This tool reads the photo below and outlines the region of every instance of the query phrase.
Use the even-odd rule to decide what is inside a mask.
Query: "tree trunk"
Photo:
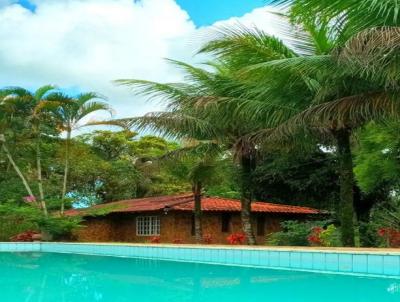
[[[197,182],[193,184],[194,204],[194,218],[195,234],[195,238],[197,243],[201,243],[203,239],[202,230],[202,216],[201,201],[202,195],[201,197],[202,191],[202,186],[201,182]]]
[[[67,191],[67,186],[69,167],[69,157],[71,134],[71,130],[67,130],[67,135],[65,149],[65,163],[64,172],[63,187],[62,192],[61,211],[60,209],[61,215],[64,215],[65,205],[65,198]]]
[[[342,242],[344,246],[355,246],[354,214],[354,196],[353,187],[354,183],[353,166],[350,142],[350,130],[346,129],[334,132],[337,142],[337,146],[339,166],[340,194],[340,214],[341,226]]]
[[[40,134],[38,134],[36,145],[36,153],[37,173],[37,177],[39,194],[40,202],[41,207],[44,214],[46,216],[48,215],[47,210],[46,204],[44,199],[44,195],[42,179],[41,159],[40,140]]]
[[[2,148],[6,155],[9,161],[17,174],[20,178],[29,196],[34,196],[30,187],[27,181],[19,168],[13,159],[11,154],[6,146],[6,145],[3,138],[0,142],[3,141]]]
[[[243,155],[241,158],[241,215],[242,227],[243,231],[246,236],[247,244],[250,245],[255,245],[256,243],[255,237],[253,231],[251,216],[252,189],[252,174],[255,167],[255,159],[254,155]]]

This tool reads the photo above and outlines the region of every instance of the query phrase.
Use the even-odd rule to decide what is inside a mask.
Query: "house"
[[[184,194],[186,195],[153,197],[120,201],[98,205],[82,210],[70,210],[65,213],[69,216],[83,216],[85,225],[76,234],[76,240],[86,242],[136,242],[141,243],[148,242],[153,236],[159,236],[161,242],[170,243],[178,241],[185,243],[195,243],[193,213],[194,207],[193,194]],[[241,222],[240,215],[241,205],[240,200],[216,197],[202,197],[202,209],[203,213],[202,220],[203,233],[211,236],[213,243],[224,244],[230,233],[241,232]],[[281,221],[294,219],[302,220],[322,214],[319,210],[307,207],[294,206],[260,202],[252,202],[252,210],[254,230],[258,244],[265,243],[266,235],[279,230]]]

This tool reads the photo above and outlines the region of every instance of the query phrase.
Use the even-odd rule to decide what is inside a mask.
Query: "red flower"
[[[385,238],[389,247],[396,248],[400,247],[400,231],[396,229],[390,228],[382,228],[377,231],[379,236]]]
[[[325,230],[321,227],[320,227],[316,226],[318,227],[314,227],[311,229],[311,233],[307,238],[307,239],[310,245],[314,246],[318,246],[322,245],[322,241],[320,237],[321,233]]]
[[[10,238],[11,241],[18,242],[31,242],[35,240],[36,239],[40,238],[40,233],[35,231],[29,230],[22,233],[16,235]]]
[[[384,237],[386,234],[386,229],[384,228],[380,228],[377,233],[378,233],[379,236]]]
[[[234,245],[240,245],[245,243],[246,237],[243,233],[234,233],[230,235],[227,238],[228,243]]]

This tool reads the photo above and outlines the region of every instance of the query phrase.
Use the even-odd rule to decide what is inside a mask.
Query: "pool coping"
[[[116,246],[148,247],[171,248],[194,248],[205,249],[203,248],[212,249],[224,249],[255,250],[278,251],[312,252],[331,253],[367,254],[388,255],[400,256],[400,248],[374,248],[330,247],[319,247],[285,246],[262,246],[256,245],[252,246],[246,245],[228,245],[206,244],[160,244],[140,243],[112,242],[114,243],[106,242],[36,242],[34,243],[57,244],[69,244],[73,245],[77,244],[84,245],[93,245]]]
[[[79,254],[98,256],[110,256],[197,263],[276,269],[302,271],[320,273],[339,274],[372,277],[379,277],[400,279],[400,249],[368,249],[346,248],[286,247],[246,246],[171,244],[144,244],[122,243],[94,243],[58,242],[32,242],[26,243],[0,242],[0,252],[33,252]]]

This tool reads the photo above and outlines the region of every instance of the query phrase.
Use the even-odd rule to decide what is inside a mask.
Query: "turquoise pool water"
[[[0,253],[0,302],[14,301],[39,302],[56,301],[65,302],[104,301],[117,302],[122,301],[159,302],[163,301],[174,302],[220,302],[227,301],[310,302],[379,302],[400,301],[400,279],[373,278],[264,269],[151,260],[64,254],[40,253]]]

